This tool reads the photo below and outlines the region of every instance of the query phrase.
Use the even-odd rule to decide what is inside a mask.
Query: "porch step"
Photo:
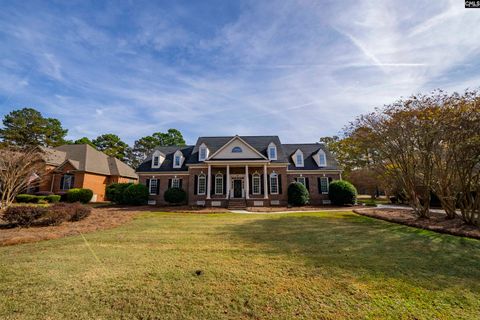
[[[246,207],[246,203],[245,199],[230,199],[228,202],[228,209],[245,209]]]

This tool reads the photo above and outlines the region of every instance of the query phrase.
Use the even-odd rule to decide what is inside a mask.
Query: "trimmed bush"
[[[178,188],[168,188],[164,193],[164,200],[171,204],[180,204],[185,202],[187,197],[187,196],[186,192],[182,189]]]
[[[42,216],[46,214],[47,210],[47,207],[29,206],[11,206],[6,209],[3,215],[3,219],[9,223],[15,225],[25,227],[29,227],[38,219]]]
[[[25,194],[18,194],[15,199],[17,203],[31,203],[36,197],[35,195]],[[35,200],[36,202],[36,199]]]
[[[60,224],[65,221],[79,221],[88,216],[91,212],[91,208],[80,204],[80,203],[57,203],[49,207],[29,206],[16,206],[7,208],[3,216],[3,219],[11,224],[22,227],[39,226],[55,226]]]
[[[106,197],[108,200],[118,204],[125,204],[125,201],[123,196],[124,192],[132,183],[113,183],[115,184],[111,184],[106,187]]]
[[[126,188],[123,192],[123,198],[124,204],[135,205],[142,205],[147,203],[149,195],[148,189],[145,185],[139,184],[132,184]]]
[[[67,191],[67,202],[73,203],[74,202],[89,203],[93,196],[93,191],[89,189],[74,188]]]
[[[344,180],[337,180],[329,183],[329,198],[333,204],[338,205],[354,205],[356,202],[357,191],[353,185],[349,182]]]
[[[49,195],[45,197],[45,200],[49,202],[50,203],[58,203],[60,201],[61,197],[60,195]]]
[[[302,206],[308,204],[309,200],[309,193],[305,186],[302,183],[294,182],[289,185],[288,190],[288,203],[295,206]]]

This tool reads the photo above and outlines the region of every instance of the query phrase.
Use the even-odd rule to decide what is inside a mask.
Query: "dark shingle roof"
[[[285,154],[284,154],[279,137],[277,136],[238,136],[243,140],[263,155],[268,158],[267,149],[269,144],[272,142],[277,146],[277,160],[271,161],[275,163],[280,162],[286,162]],[[188,164],[199,163],[198,158],[198,153],[200,145],[203,143],[208,147],[210,155],[214,154],[217,151],[228,142],[236,136],[222,136],[220,137],[199,137],[195,146],[192,152],[192,155],[188,161]]]
[[[191,156],[194,146],[166,146],[164,147],[157,147],[152,153],[158,150],[165,155],[165,159],[162,163],[159,168],[152,168],[152,158],[151,154],[147,157],[145,161],[137,168],[136,172],[151,172],[174,171],[189,171],[186,165],[188,160]],[[173,168],[173,154],[178,150],[180,150],[185,158],[181,168]]]
[[[289,163],[288,169],[293,170],[316,170],[320,169],[335,170],[339,170],[338,165],[332,154],[326,148],[324,144],[317,143],[309,144],[282,144],[278,136],[238,136],[243,140],[268,159],[268,145],[273,142],[277,148],[277,160],[270,161],[274,163]],[[199,148],[203,143],[208,147],[210,156],[216,152],[236,136],[221,136],[217,137],[199,137],[196,142],[195,146],[179,146],[157,147],[154,151],[159,151],[165,155],[165,159],[159,168],[151,168],[152,159],[151,155],[137,168],[137,172],[188,171],[187,165],[200,163],[198,159]],[[318,167],[312,156],[321,149],[325,151],[327,159],[327,167]],[[291,156],[298,148],[304,153],[304,167],[295,167]],[[185,160],[181,168],[173,168],[173,155],[178,150],[182,151]],[[236,159],[225,159],[231,161],[235,161]],[[240,161],[249,159],[238,159]]]
[[[289,162],[290,163],[288,167],[289,170],[316,170],[320,169],[333,170],[339,170],[338,164],[336,160],[324,144],[318,143],[308,144],[284,144],[282,145]],[[325,167],[318,167],[318,166],[313,157],[321,148],[326,154],[327,166]],[[304,156],[304,167],[295,167],[292,156],[299,148]]]

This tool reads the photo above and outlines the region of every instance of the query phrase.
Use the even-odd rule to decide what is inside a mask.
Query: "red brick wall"
[[[139,183],[146,185],[146,179],[159,179],[159,195],[150,195],[148,200],[155,200],[157,205],[164,205],[168,204],[164,199],[164,193],[169,187],[169,180],[176,177],[182,180],[182,187],[187,193],[187,203],[188,201],[189,179],[189,175],[172,174],[164,175],[166,174],[159,175],[154,173],[152,174],[139,174]]]
[[[318,205],[323,204],[323,200],[328,200],[328,194],[323,194],[319,193],[318,178],[323,177],[328,177],[333,179],[331,180],[338,180],[341,176],[337,173],[324,173],[326,174],[320,173],[313,174],[295,173],[288,173],[288,183],[295,181],[295,178],[302,176],[308,178],[309,182],[309,186],[310,202],[311,204]]]

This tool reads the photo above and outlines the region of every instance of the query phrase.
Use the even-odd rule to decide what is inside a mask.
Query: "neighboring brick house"
[[[105,201],[105,190],[106,186],[112,183],[123,182],[137,183],[138,177],[133,168],[130,167],[116,158],[108,156],[87,144],[79,144],[77,145],[65,145],[54,148],[43,148],[44,157],[46,165],[46,172],[42,175],[42,179],[39,185],[34,189],[29,191],[30,193],[39,192],[43,193],[50,192],[57,194],[62,194],[72,188],[87,188],[92,190],[94,194],[91,202],[101,201]]]
[[[294,181],[302,182],[310,192],[310,204],[328,204],[328,182],[341,178],[341,171],[332,155],[322,143],[306,144],[282,144],[278,136],[230,136],[228,137],[199,137],[195,146],[181,146],[158,147],[137,169],[140,183],[147,185],[150,193],[150,204],[165,204],[163,194],[169,187],[180,187],[187,191],[189,205],[232,207],[287,205],[287,192],[288,184]]]

